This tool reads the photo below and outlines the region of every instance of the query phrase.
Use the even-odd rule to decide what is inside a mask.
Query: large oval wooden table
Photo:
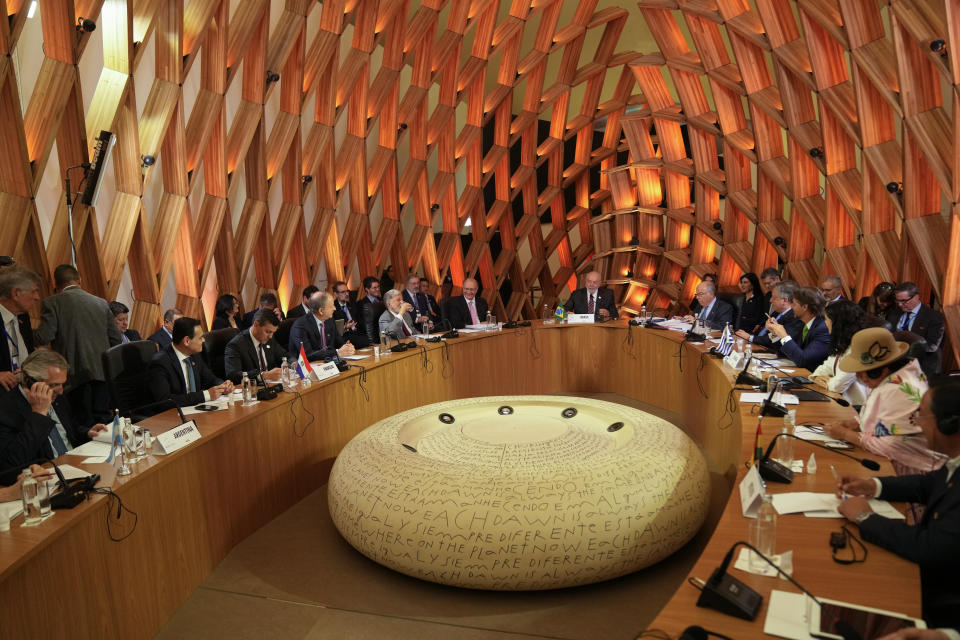
[[[139,517],[134,533],[121,542],[112,542],[107,532],[108,502],[99,496],[71,511],[61,511],[39,527],[23,528],[15,520],[10,532],[0,533],[0,638],[151,638],[222,559],[241,540],[326,482],[334,457],[352,437],[367,426],[397,412],[437,401],[486,395],[613,392],[673,413],[702,448],[716,486],[707,525],[716,529],[690,575],[707,579],[734,541],[747,539],[748,523],[742,516],[736,482],[744,475],[757,422],[749,407],[736,404],[732,371],[675,332],[630,327],[619,321],[596,325],[544,325],[472,335],[408,352],[358,361],[363,367],[272,401],[198,417],[203,439],[170,456],[154,456],[135,465],[133,475],[121,479],[108,465],[90,465]],[[794,577],[817,595],[920,615],[919,573],[916,566],[870,544],[867,562],[845,567],[831,561],[828,537],[839,521],[791,515],[779,518],[778,550],[794,550]],[[756,621],[748,622],[695,606],[698,591],[684,581],[651,626],[676,636],[691,623],[737,638],[761,637],[767,598]],[[822,451],[819,475],[798,475],[793,485],[771,485],[770,491],[832,491],[829,463],[854,473],[864,470],[852,461]],[[852,414],[834,403],[808,402],[797,410],[800,421],[834,419]],[[784,580],[736,574],[766,597],[772,588],[797,591]],[[175,425],[176,416],[170,411],[147,421],[156,434]],[[112,523],[114,534],[128,532],[131,516]],[[795,456],[807,458],[813,447],[797,442]],[[765,419],[765,432],[780,431],[780,420]],[[79,466],[80,458],[65,455],[64,462]]]

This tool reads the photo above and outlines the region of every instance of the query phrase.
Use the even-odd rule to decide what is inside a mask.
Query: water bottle
[[[788,436],[793,436],[796,411],[791,409],[784,418],[784,425],[781,432],[782,436],[777,440],[777,449],[775,458],[783,465],[789,469],[792,465],[794,455],[793,451],[794,447],[794,438]]]
[[[22,497],[22,505],[24,516],[24,525],[30,525],[39,524],[42,520],[39,496],[39,485],[29,468],[23,470],[23,478],[21,483]]]
[[[247,372],[244,372],[243,374],[241,386],[242,390],[242,394],[243,404],[246,405],[250,403],[251,397],[251,384]]]
[[[775,553],[776,541],[776,528],[777,514],[770,496],[765,495],[756,517],[750,524],[750,542],[758,551],[772,560]],[[750,566],[751,570],[757,571],[770,566],[761,558],[751,551],[750,556]]]
[[[541,319],[546,323],[552,322],[553,315],[548,305],[544,304],[543,303],[541,315]]]
[[[744,357],[748,359],[752,358],[753,352],[752,342],[746,341],[744,344]]]
[[[281,382],[285,388],[291,386],[290,373],[290,367],[288,362],[286,358],[282,358],[281,367]]]
[[[486,316],[484,323],[488,325],[492,324],[493,320],[492,318],[492,314],[490,310],[488,310]]]
[[[640,316],[640,321],[641,325],[645,325],[647,322],[647,313],[645,305],[641,305]]]

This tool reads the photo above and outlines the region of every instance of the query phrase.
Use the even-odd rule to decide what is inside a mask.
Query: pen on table
[[[848,497],[845,491],[842,490],[842,486],[840,484],[840,479],[839,475],[834,466],[831,463],[830,468],[832,473],[838,486],[841,486],[841,499],[845,499]]]

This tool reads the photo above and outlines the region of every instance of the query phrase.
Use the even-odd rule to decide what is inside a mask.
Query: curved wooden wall
[[[643,0],[633,13],[606,0],[430,0],[38,0],[43,42],[22,42],[31,0],[5,0],[9,19],[0,25],[0,52],[41,60],[36,78],[23,94],[22,74],[9,55],[0,60],[0,250],[43,272],[70,258],[62,172],[87,159],[99,129],[116,132],[108,202],[74,211],[79,266],[90,289],[112,299],[129,281],[133,327],[150,331],[166,301],[207,318],[218,290],[239,293],[250,308],[259,289],[277,289],[285,305],[309,282],[376,275],[387,265],[421,271],[436,285],[448,272],[456,285],[476,273],[497,313],[534,315],[533,290],[550,305],[589,267],[604,271],[627,309],[688,299],[703,273],[718,270],[722,285],[733,285],[741,272],[784,263],[790,276],[808,285],[836,271],[858,297],[880,280],[914,280],[943,303],[954,344],[960,344],[960,180],[954,170],[960,152],[954,123],[960,114],[960,9],[951,0]],[[640,29],[649,27],[659,51],[647,54],[630,50]],[[80,16],[97,21],[94,35],[75,28]],[[144,59],[153,62],[151,82],[137,83]],[[80,72],[95,57],[95,83]]]

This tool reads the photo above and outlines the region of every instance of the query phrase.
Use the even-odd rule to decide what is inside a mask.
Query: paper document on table
[[[93,472],[85,470],[66,464],[58,465],[61,472],[66,480],[70,480],[80,478],[84,478],[90,476]]]
[[[202,404],[206,406],[212,406],[216,407],[216,410],[226,410],[229,406],[229,401],[226,396],[222,396],[221,398],[203,403]],[[185,416],[208,413],[210,412],[208,411],[196,408],[197,404],[193,406],[186,406],[182,407],[182,412]],[[248,406],[259,403],[256,399],[253,399]]]
[[[786,638],[790,640],[816,640],[808,631],[809,626],[807,616],[808,608],[807,604],[808,596],[779,590],[772,590],[769,597],[768,608],[763,630],[765,634]]]
[[[805,440],[822,442],[828,447],[836,449],[849,449],[854,446],[845,441],[836,439],[823,433],[822,428],[802,425],[796,427],[795,434],[798,438]]]
[[[15,501],[4,502],[0,503],[0,519],[5,519],[8,521],[18,516],[22,513],[22,500],[13,500]]]
[[[769,394],[765,392],[743,392],[740,397],[740,403],[753,403],[760,404],[769,397]],[[791,394],[781,394],[781,400],[783,405],[799,404],[799,399],[795,396]]]
[[[93,440],[84,444],[69,451],[67,455],[82,456],[86,456],[83,461],[85,464],[106,462],[109,456],[111,444]]]
[[[457,331],[460,333],[466,334],[473,333],[483,332],[487,330],[486,329],[464,328]]]
[[[677,331],[681,331],[685,332],[690,330],[692,327],[692,323],[688,323],[681,320],[671,319],[660,323],[661,327]]]
[[[786,580],[773,566],[761,560],[755,566],[751,566],[751,557],[754,553],[750,548],[741,547],[740,551],[734,564],[734,568],[749,573],[769,577],[779,577]],[[792,557],[792,550],[780,554],[776,554],[770,557],[774,564],[787,574],[791,576],[793,572]]]
[[[498,325],[490,323],[482,323],[480,324],[472,324],[466,325],[465,329],[473,331],[492,331],[497,329]]]
[[[803,513],[809,517],[831,517],[838,518],[842,517],[837,509],[841,501],[836,495],[828,493],[798,492],[776,494],[772,496],[774,506],[779,514]],[[904,515],[902,514],[888,502],[877,499],[869,499],[868,503],[873,511],[879,515],[893,519],[904,519]]]
[[[360,360],[365,359],[371,357],[372,354],[365,355],[356,355],[340,356],[344,360]]]

